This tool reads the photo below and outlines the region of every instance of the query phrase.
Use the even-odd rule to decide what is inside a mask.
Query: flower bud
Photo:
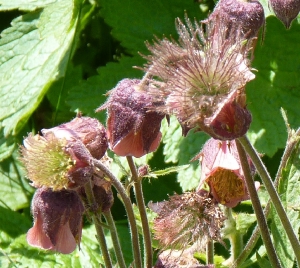
[[[299,14],[300,10],[300,1],[298,0],[268,0],[271,2],[269,2],[275,14],[280,21],[285,25],[286,29],[289,29],[292,22],[297,16]]]
[[[38,188],[33,198],[31,207],[34,219],[34,226],[27,232],[27,241],[31,246],[54,251],[66,254],[73,252],[80,243],[82,228],[82,218],[84,210],[84,207],[79,197],[76,192],[64,190],[55,192],[49,189],[43,188]]]
[[[161,134],[160,130],[161,122],[165,115],[155,111],[150,110],[149,107],[155,106],[151,96],[139,88],[140,80],[136,79],[124,79],[118,83],[116,87],[111,91],[108,101],[95,111],[106,109],[108,113],[107,126],[110,149],[118,155],[121,156],[125,156],[130,155],[136,157],[140,157],[150,152],[154,151],[158,148],[161,138]]]
[[[239,35],[244,38],[249,39],[256,37],[260,28],[264,25],[265,21],[264,10],[262,6],[259,1],[255,0],[220,0],[212,14],[209,16],[208,21],[215,20],[217,16],[227,29],[226,34],[226,38],[232,38],[237,35]]]
[[[213,139],[209,139],[205,144],[201,152],[197,157],[200,158],[201,166],[201,179],[199,187],[200,189],[204,183],[204,182],[208,184],[210,188],[210,192],[214,199],[221,204],[231,208],[236,206],[241,201],[249,199],[249,195],[247,189],[244,176],[236,146],[235,141],[220,141]],[[255,187],[259,188],[259,182]]]

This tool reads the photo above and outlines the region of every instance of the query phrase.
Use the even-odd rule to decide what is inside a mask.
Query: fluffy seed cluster
[[[158,210],[154,209],[158,213],[158,217],[155,219],[154,224],[155,238],[159,241],[163,248],[168,248],[185,249],[188,247],[197,243],[200,248],[204,246],[208,240],[221,241],[220,230],[225,219],[224,215],[218,206],[211,197],[209,197],[207,192],[203,191],[198,193],[188,192],[181,195],[177,195],[171,196],[169,201],[163,202]]]
[[[148,49],[151,51],[152,55],[144,57],[149,61],[145,69],[153,79],[149,79],[149,92],[164,104],[153,109],[160,110],[166,113],[175,115],[183,127],[183,134],[187,133],[189,129],[196,127],[213,135],[210,130],[211,124],[224,106],[229,103],[234,103],[240,109],[246,109],[244,88],[247,82],[255,78],[248,65],[246,42],[236,36],[234,40],[226,38],[227,27],[217,20],[207,23],[205,32],[202,24],[195,23],[194,26],[190,20],[186,17],[186,25],[178,19],[176,25],[179,36],[178,42],[164,38],[163,40],[156,40],[153,45],[147,44]],[[247,131],[250,124],[251,117],[248,116],[243,124]],[[225,123],[223,128],[230,128]],[[236,130],[232,129],[229,131],[233,132]]]

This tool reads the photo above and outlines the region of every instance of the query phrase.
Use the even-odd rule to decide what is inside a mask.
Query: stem
[[[252,160],[265,186],[270,196],[270,198],[274,206],[288,237],[290,241],[295,254],[297,261],[299,267],[300,265],[300,244],[291,224],[283,207],[280,199],[276,191],[270,176],[260,158],[248,139],[244,136],[238,139]]]
[[[138,233],[136,221],[131,201],[127,194],[125,189],[120,181],[112,174],[108,168],[103,164],[99,160],[93,159],[93,165],[103,171],[106,176],[110,179],[113,185],[116,189],[120,195],[122,199],[127,213],[128,219],[129,224],[131,232],[132,245],[134,258],[135,267],[137,268],[141,268],[142,266],[140,250]]]
[[[239,138],[236,142],[237,148],[245,178],[246,183],[249,194],[251,198],[252,203],[256,216],[258,224],[263,241],[266,248],[269,259],[271,263],[272,267],[281,267],[279,260],[274,248],[269,231],[265,217],[260,202],[251,173],[247,157],[243,147],[239,141],[243,138]]]
[[[144,252],[145,256],[144,263],[145,267],[150,268],[152,267],[152,254],[151,235],[145,205],[144,200],[141,181],[138,176],[136,168],[132,157],[130,156],[126,156],[132,174],[132,178],[134,182],[134,187],[137,205],[138,206],[142,224],[143,235],[144,239]]]
[[[281,160],[275,179],[274,183],[274,187],[277,188],[281,177],[282,171],[286,166],[289,159],[293,151],[299,140],[298,140],[300,133],[300,127],[293,136],[292,132],[287,125],[289,135],[288,138],[284,153],[283,154]],[[232,268],[235,268],[240,266],[246,259],[252,251],[256,244],[260,236],[259,229],[260,228],[256,227],[253,232],[243,251],[232,266]],[[264,210],[264,214],[267,219],[268,216],[270,211],[271,205],[271,200],[269,199],[267,203],[266,207]]]
[[[208,240],[206,247],[206,264],[214,264],[214,244],[213,240]]]
[[[230,266],[232,265],[232,264],[238,257],[242,251],[243,247],[243,237],[240,232],[236,228],[236,220],[233,218],[232,213],[232,209],[230,208],[225,207],[224,212],[226,218],[225,225],[223,232],[224,232],[224,236],[228,238],[230,240],[231,250],[231,254],[230,258],[226,260],[223,264]]]
[[[100,222],[99,221],[97,212],[93,212],[92,217],[93,222],[94,222],[97,234],[97,239],[100,245],[102,255],[104,260],[105,266],[105,267],[110,268],[112,268],[113,267],[111,261],[107,246],[105,237],[103,229]],[[89,181],[85,186],[85,191],[89,204],[91,205],[95,204],[95,200],[94,195],[92,189],[92,185],[90,179]]]
[[[126,268],[126,266],[123,255],[119,240],[116,227],[110,210],[107,212],[103,212],[104,218],[105,216],[106,221],[110,228],[110,231],[113,244],[117,260],[120,268]]]

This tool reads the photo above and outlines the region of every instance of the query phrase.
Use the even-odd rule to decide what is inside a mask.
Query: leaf
[[[29,181],[25,180],[23,171],[18,160],[16,161],[17,155],[16,152],[13,156],[7,159],[0,164],[0,185],[1,183],[0,192],[0,205],[6,208],[13,210],[18,210],[24,208],[29,207],[29,198],[32,194],[33,190],[29,185]]]
[[[271,15],[266,21],[266,34],[263,42],[259,40],[256,47],[252,66],[259,71],[256,74],[256,79],[250,82],[247,86],[247,99],[248,107],[252,113],[253,119],[249,133],[248,133],[257,150],[272,157],[277,150],[284,147],[287,135],[282,117],[280,113],[280,108],[283,107],[287,112],[291,126],[297,128],[300,124],[299,110],[300,90],[299,91],[300,84],[299,73],[300,55],[298,51],[297,45],[300,41],[299,30],[300,32],[300,25],[295,21],[289,31],[286,31],[282,23]]]
[[[255,214],[242,213],[238,213],[235,218],[236,220],[236,229],[238,230],[244,235],[252,224],[256,222],[256,218]]]
[[[191,159],[201,151],[203,145],[207,139],[208,136],[202,132],[198,132],[196,133],[192,131],[188,133],[187,137],[183,137],[181,128],[175,117],[171,117],[170,126],[165,123],[163,125],[162,132],[164,133],[163,140],[165,144],[164,148],[165,160],[167,162],[178,163],[178,165],[183,165],[190,164],[189,167],[178,172],[178,181],[183,191],[191,190],[197,187],[200,181],[201,168],[198,161],[190,162]]]
[[[0,11],[5,11],[12,10],[16,9],[24,11],[32,11],[46,6],[56,1],[54,0],[0,0]]]
[[[283,171],[278,190],[278,192],[281,198],[282,204],[286,212],[295,233],[298,234],[300,226],[300,222],[299,219],[300,215],[299,211],[300,195],[300,153],[299,142],[291,156],[288,163],[286,167]],[[295,255],[288,238],[282,225],[277,213],[273,207],[272,210],[272,219],[271,230],[274,240],[274,244],[279,257],[283,266],[287,268],[292,267],[294,263]]]
[[[0,253],[0,262],[2,268],[11,267],[26,267],[37,268],[41,267],[50,268],[63,267],[86,268],[100,267],[99,265],[104,264],[96,237],[95,238],[96,231],[93,225],[83,229],[80,251],[77,248],[72,254],[64,255],[31,247],[27,244],[25,235],[22,235],[13,241],[8,249],[4,250],[5,255]]]
[[[14,137],[10,136],[7,138],[5,138],[3,133],[3,129],[1,130],[0,131],[0,162],[1,162],[5,159],[9,157],[17,147],[16,141]]]
[[[203,19],[206,13],[200,11],[199,4],[194,1],[188,1],[174,0],[170,2],[169,0],[155,0],[151,1],[143,0],[125,0],[121,1],[115,0],[101,0],[102,9],[102,13],[106,22],[112,27],[112,34],[116,39],[121,41],[121,45],[126,48],[129,53],[136,54],[138,50],[143,53],[147,52],[144,42],[147,40],[152,40],[154,36],[162,37],[163,34],[177,36],[175,28],[175,18],[178,17],[184,18],[184,9],[190,18],[196,17],[198,20]]]
[[[56,79],[64,74],[75,32],[78,12],[73,1],[69,0],[59,0],[52,4],[47,5],[44,9],[26,14],[17,18],[12,21],[12,26],[1,33],[0,46],[0,86],[1,90],[0,97],[0,115],[1,127],[4,127],[4,136],[9,136],[10,133],[16,135],[24,125],[30,116],[40,103],[52,82]]]

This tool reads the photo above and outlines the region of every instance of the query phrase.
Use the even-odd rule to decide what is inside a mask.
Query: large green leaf
[[[300,26],[295,20],[291,29],[287,31],[281,22],[276,18],[271,16],[266,20],[266,34],[263,42],[259,41],[257,43],[252,66],[258,70],[256,74],[256,79],[248,84],[247,89],[247,96],[248,106],[253,116],[253,120],[249,134],[249,136],[258,150],[270,156],[274,155],[278,148],[283,148],[287,137],[283,119],[280,113],[280,108],[283,107],[287,112],[291,126],[296,127],[300,126],[299,108],[300,94],[300,81],[299,77],[300,55],[298,49],[298,45],[300,41]]]
[[[278,191],[280,195],[283,206],[291,223],[295,233],[299,234],[300,223],[299,219],[300,215],[300,153],[299,143],[297,147],[291,156],[288,163],[286,168],[283,171]],[[282,265],[286,268],[293,267],[295,256],[292,248],[288,238],[277,214],[273,207],[272,214],[272,222],[271,229],[274,240],[275,247],[281,261]]]
[[[147,40],[152,40],[154,36],[171,35],[176,36],[176,31],[174,26],[175,18],[178,17],[184,18],[184,11],[185,9],[189,17],[200,19],[204,18],[204,13],[200,11],[199,4],[195,1],[189,1],[175,0],[171,1],[167,0],[155,0],[151,1],[143,0],[125,0],[121,1],[115,0],[102,0],[101,4],[103,8],[102,13],[105,20],[109,25],[113,27],[112,33],[130,53],[135,54],[139,51],[148,53],[147,52],[144,42]]]
[[[0,86],[1,90],[0,97],[0,117],[1,127],[4,128],[4,135],[7,136],[11,133],[15,136],[24,125],[33,111],[37,108],[52,82],[56,79],[64,74],[66,65],[69,59],[70,48],[73,42],[76,26],[76,20],[78,13],[77,8],[72,0],[60,0],[48,5],[43,9],[23,15],[13,20],[11,24],[12,26],[1,33],[0,46]]]
[[[0,11],[5,11],[12,10],[16,9],[24,11],[30,11],[47,6],[47,5],[52,3],[56,1],[54,0],[0,0]]]

